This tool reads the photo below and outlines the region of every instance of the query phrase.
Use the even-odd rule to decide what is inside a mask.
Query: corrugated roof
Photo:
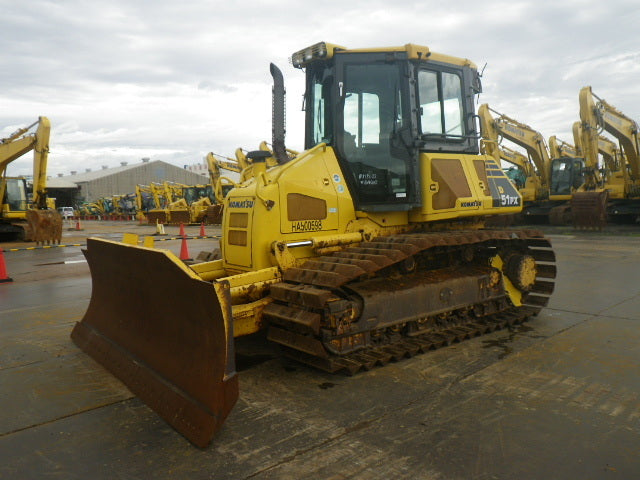
[[[47,188],[52,188],[65,189],[67,188],[74,189],[78,188],[77,184],[71,181],[69,177],[55,177],[47,180]]]
[[[58,178],[62,178],[74,183],[78,183],[87,182],[133,169],[144,166],[161,163],[176,168],[181,168],[156,159],[156,161],[149,162],[141,162],[133,164],[97,170],[89,172],[84,172],[73,175],[66,175],[63,177],[55,177]]]

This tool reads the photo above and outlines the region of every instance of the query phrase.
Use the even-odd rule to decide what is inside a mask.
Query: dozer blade
[[[88,309],[82,320],[75,325],[71,337],[77,345],[116,376],[137,396],[195,445],[205,448],[222,424],[238,398],[238,384],[235,368],[229,287],[225,282],[210,283],[203,281],[170,252],[139,247],[89,237],[85,253],[92,275],[92,293]]]
[[[40,244],[49,244],[60,243],[62,234],[62,218],[59,212],[55,210],[45,210],[31,209],[26,211],[26,216],[28,224],[28,229],[25,238],[28,241],[34,241]]]

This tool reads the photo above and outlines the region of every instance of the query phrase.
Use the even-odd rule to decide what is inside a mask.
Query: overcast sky
[[[546,137],[554,135],[573,144],[571,125],[578,117],[578,94],[580,87],[591,84],[594,92],[638,121],[640,116],[640,4],[639,0],[433,1],[325,0],[319,3],[287,0],[218,1],[124,0],[93,2],[85,0],[27,1],[1,0],[0,138],[44,115],[52,121],[49,175],[119,165],[121,161],[138,162],[145,156],[179,165],[199,163],[208,151],[232,157],[235,148],[255,149],[261,140],[271,140],[271,81],[268,62],[275,62],[284,73],[287,92],[287,147],[298,149],[303,145],[303,116],[300,111],[304,74],[287,63],[292,52],[322,40],[352,48],[421,44],[436,51],[470,59],[484,69],[482,102],[537,129]],[[31,174],[31,154],[11,164],[9,174]]]

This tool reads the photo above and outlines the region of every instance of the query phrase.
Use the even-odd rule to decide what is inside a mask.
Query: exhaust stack
[[[272,142],[274,155],[279,164],[283,164],[289,161],[285,145],[285,136],[286,132],[285,125],[285,90],[282,72],[275,64],[270,63],[270,71],[273,78],[272,99]]]

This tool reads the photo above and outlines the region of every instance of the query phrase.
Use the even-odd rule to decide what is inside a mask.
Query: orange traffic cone
[[[0,283],[4,283],[13,282],[12,278],[8,277],[4,258],[3,250],[4,249],[0,248]]]
[[[77,218],[75,229],[76,231],[80,231],[84,229],[81,228],[80,222],[79,218],[78,220]]]
[[[184,225],[181,221],[180,226],[180,230],[179,235],[184,238],[186,236],[185,234]]]
[[[181,248],[179,258],[184,261],[187,260],[192,260],[189,253],[187,244],[187,240],[185,236],[182,237],[182,241]]]
[[[200,228],[199,236],[201,237],[205,237],[206,235],[204,222],[202,222]]]

